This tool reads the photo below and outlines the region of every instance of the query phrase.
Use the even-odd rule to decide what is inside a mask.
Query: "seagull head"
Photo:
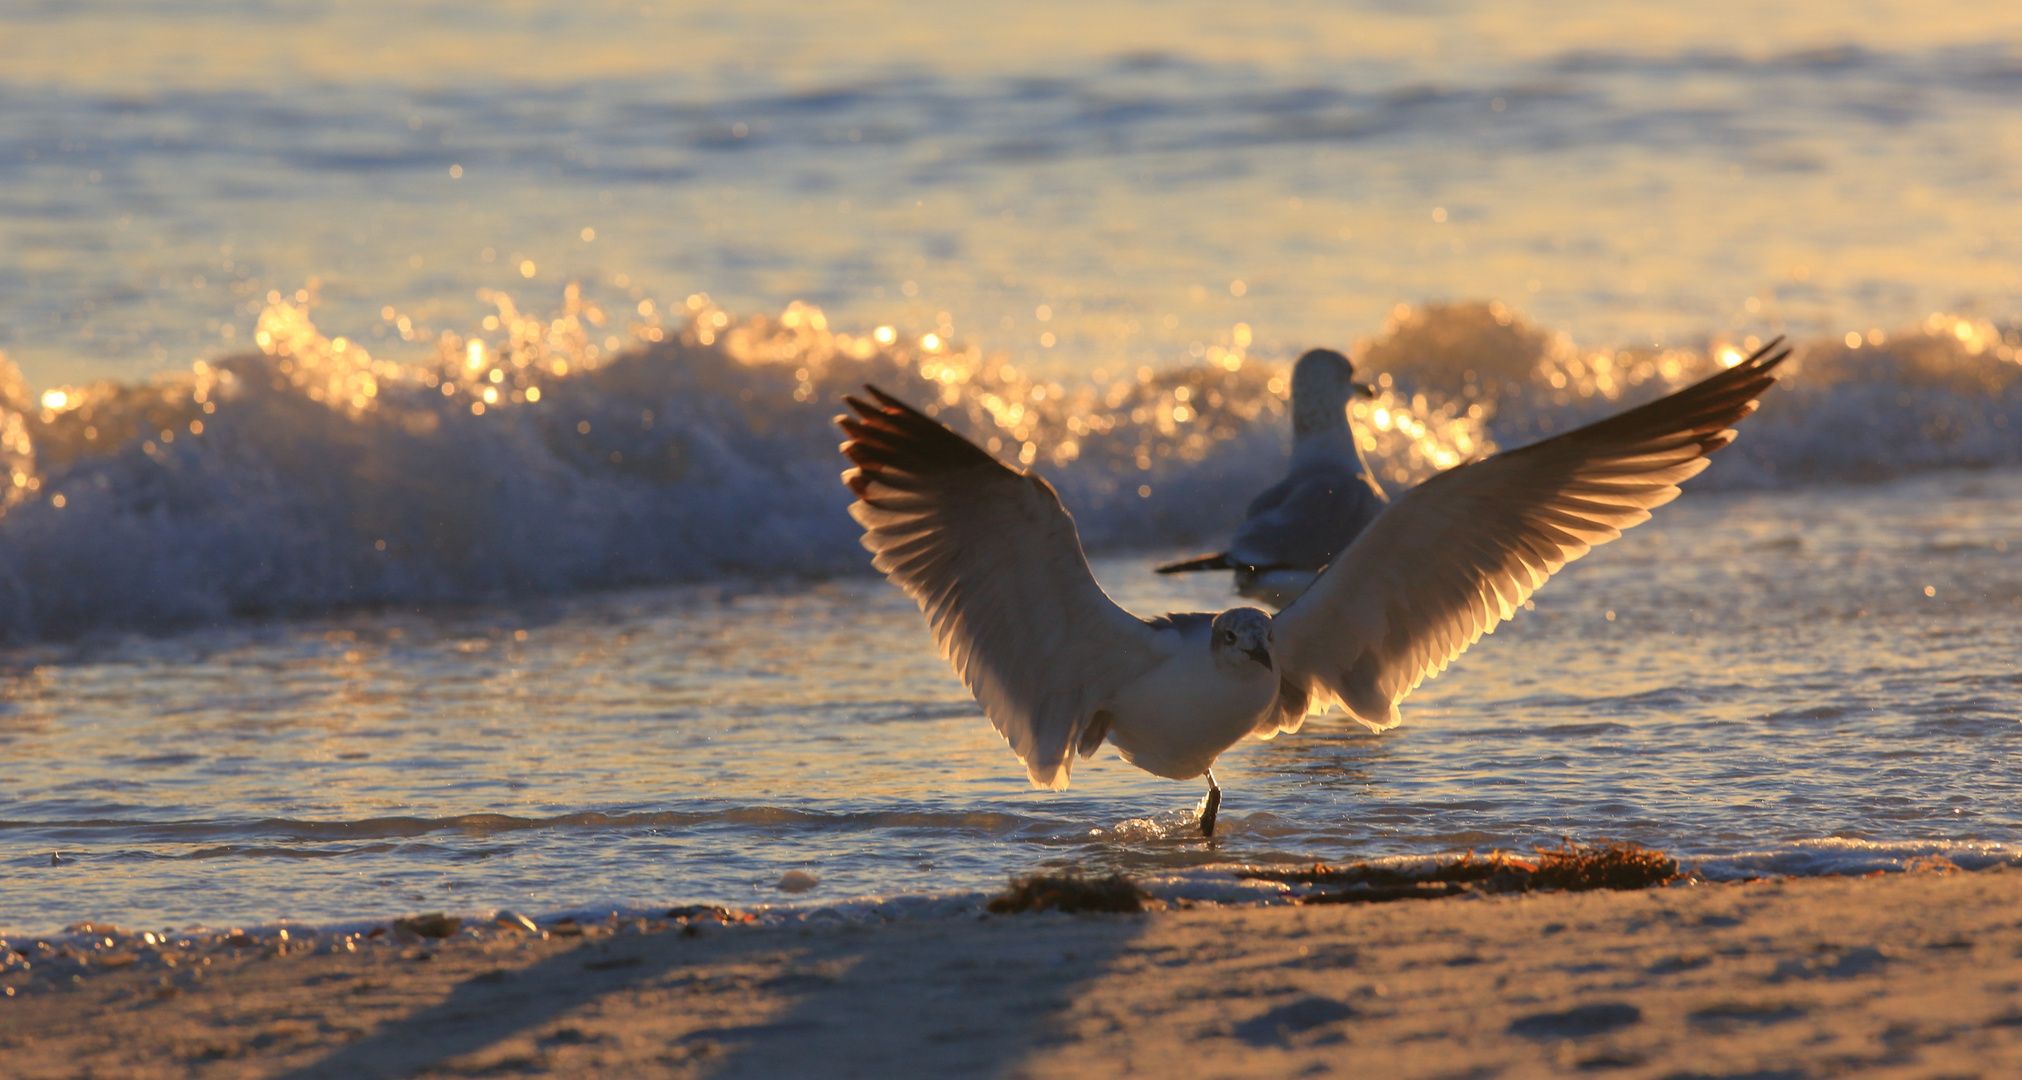
[[[1255,664],[1268,671],[1274,670],[1272,651],[1274,642],[1271,617],[1258,608],[1239,607],[1220,612],[1212,622],[1210,648],[1218,664],[1236,669]]]
[[[1374,389],[1367,384],[1355,382],[1353,364],[1342,354],[1331,349],[1318,348],[1307,351],[1295,364],[1292,381],[1292,402],[1295,434],[1327,430],[1346,426],[1345,407],[1354,395],[1374,396]]]

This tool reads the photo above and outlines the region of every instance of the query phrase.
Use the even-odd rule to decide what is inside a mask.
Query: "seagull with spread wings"
[[[1129,763],[1175,781],[1207,777],[1199,830],[1212,838],[1221,793],[1210,770],[1219,755],[1249,734],[1263,739],[1298,730],[1307,715],[1337,705],[1373,731],[1399,724],[1398,702],[1517,610],[1552,573],[1647,518],[1737,435],[1731,426],[1752,412],[1789,351],[1777,339],[1733,366],[1666,397],[1585,427],[1443,471],[1401,496],[1276,617],[1251,607],[1141,619],[1113,602],[1093,578],[1071,517],[1043,477],[1005,465],[949,428],[872,386],[869,401],[847,397],[844,481],[859,499],[851,507],[875,566],[919,603],[941,650],[1039,786],[1065,788],[1076,753],[1085,758],[1109,741]]]

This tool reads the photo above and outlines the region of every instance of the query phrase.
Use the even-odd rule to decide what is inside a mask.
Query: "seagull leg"
[[[1221,799],[1221,792],[1212,775],[1212,771],[1208,770],[1205,774],[1209,784],[1209,790],[1203,801],[1199,814],[1199,823],[1201,832],[1204,837],[1212,838]]]

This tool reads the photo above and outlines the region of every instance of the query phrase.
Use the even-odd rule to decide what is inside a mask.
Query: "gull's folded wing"
[[[1397,702],[1517,610],[1553,572],[1650,517],[1650,510],[1677,497],[1680,484],[1706,468],[1708,455],[1733,441],[1731,426],[1756,408],[1756,398],[1775,381],[1772,370],[1789,355],[1778,339],[1735,366],[1665,398],[1580,429],[1441,473],[1401,496],[1274,622],[1282,679],[1278,730],[1295,730],[1309,709],[1338,702],[1364,724],[1379,731],[1398,724]]]
[[[1286,568],[1316,572],[1332,561],[1386,508],[1387,498],[1364,477],[1341,463],[1329,461],[1295,471],[1288,479],[1259,497],[1229,543],[1228,554],[1233,562],[1259,569]],[[1270,496],[1276,496],[1268,505],[1263,501]]]
[[[842,478],[860,499],[851,507],[875,566],[916,600],[928,617],[937,644],[1040,786],[1066,787],[1074,751],[1096,710],[1118,689],[1158,665],[1155,630],[1114,603],[1092,578],[1073,521],[1049,484],[1035,474],[1014,471],[943,425],[871,386],[875,403],[845,398],[858,417],[837,418],[849,438],[841,450],[854,466]]]

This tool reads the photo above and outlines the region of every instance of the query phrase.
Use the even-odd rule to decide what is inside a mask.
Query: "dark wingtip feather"
[[[842,400],[863,419],[872,420],[883,414],[881,409],[853,395],[845,394]],[[846,416],[839,416],[837,420],[850,419]]]
[[[882,479],[888,471],[922,476],[982,465],[1004,466],[988,453],[958,433],[872,384],[863,387],[875,403],[845,394],[844,401],[860,418],[837,416],[836,423],[850,437],[839,449],[856,467],[844,480],[860,498],[872,482]]]
[[[874,384],[866,383],[864,389],[878,399],[881,404],[888,408],[906,412],[916,412],[905,402],[885,392]]]
[[[1777,381],[1773,370],[1792,354],[1779,335],[1733,366],[1717,372],[1696,383],[1650,403],[1568,433],[1565,437],[1577,440],[1617,441],[1627,438],[1646,438],[1668,434],[1699,442],[1703,452],[1710,453],[1726,445],[1733,437],[1720,435],[1759,406],[1757,398]]]

